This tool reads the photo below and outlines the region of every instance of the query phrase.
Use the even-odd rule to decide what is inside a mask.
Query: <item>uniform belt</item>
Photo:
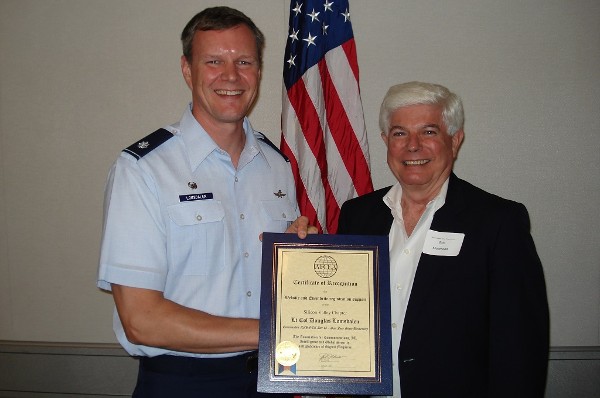
[[[168,355],[162,355],[154,357],[140,357],[140,366],[146,370],[157,373],[185,375],[188,376],[213,374],[237,372],[242,373],[252,373],[256,371],[258,366],[258,355],[256,351],[232,357],[216,358],[203,358]]]

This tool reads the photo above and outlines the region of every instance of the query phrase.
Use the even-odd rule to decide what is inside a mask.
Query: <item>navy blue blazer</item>
[[[549,345],[549,315],[543,270],[531,236],[528,212],[523,205],[486,192],[451,174],[445,203],[434,215],[431,229],[440,232],[464,233],[465,237],[459,255],[454,257],[422,254],[417,269],[407,309],[398,356],[402,398],[427,397],[512,397],[544,397]],[[382,201],[390,186],[348,201],[341,207],[338,234],[388,235],[393,221],[390,210]]]

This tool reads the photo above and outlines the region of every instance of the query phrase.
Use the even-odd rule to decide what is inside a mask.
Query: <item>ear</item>
[[[182,73],[184,79],[189,88],[192,89],[192,85],[191,66],[185,56],[186,55],[182,55],[180,60]]]
[[[386,133],[385,132],[381,132],[381,137],[384,142],[387,148],[388,144],[388,137]]]
[[[458,131],[452,136],[452,145],[453,157],[456,159],[459,150],[464,138],[464,132],[462,129]]]

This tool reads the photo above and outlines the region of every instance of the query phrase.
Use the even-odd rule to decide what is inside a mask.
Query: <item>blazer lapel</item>
[[[435,287],[438,282],[440,257],[425,254],[421,254],[409,300],[403,328],[402,341],[407,336],[413,336],[417,338],[410,341],[418,341],[419,330],[413,330],[415,325],[419,324],[418,320],[422,309],[426,308],[430,299],[436,295],[436,291]],[[443,206],[436,211],[430,229],[440,232],[453,232],[453,226],[456,222],[457,216],[464,208],[465,204],[462,192],[461,181],[453,174],[451,174],[445,202]]]
[[[356,229],[360,231],[361,234],[374,235],[389,235],[390,229],[393,221],[393,217],[389,208],[384,202],[383,198],[392,187],[386,187],[388,188],[376,191],[366,202],[366,208],[362,208],[362,211],[354,215],[356,219]]]
[[[435,214],[430,229],[442,232],[455,232],[451,231],[459,213],[463,211],[466,207],[465,196],[463,190],[463,181],[458,178],[453,172],[449,178],[449,183],[445,203]]]

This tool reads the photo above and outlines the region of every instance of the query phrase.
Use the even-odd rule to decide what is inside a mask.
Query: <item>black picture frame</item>
[[[262,267],[258,380],[257,391],[271,393],[361,395],[392,395],[392,373],[389,255],[388,236],[312,234],[301,240],[296,234],[264,233]],[[368,253],[371,263],[368,272],[373,272],[358,283],[368,282],[370,291],[367,316],[370,322],[368,327],[369,341],[372,345],[368,351],[369,370],[367,375],[316,369],[307,375],[298,370],[302,362],[294,363],[295,354],[302,360],[301,351],[313,353],[315,345],[303,345],[301,341],[277,341],[281,320],[276,319],[290,300],[278,299],[285,279],[283,272],[285,264],[279,264],[279,256],[289,251],[303,254],[306,249],[312,256],[314,252],[327,256],[339,253]],[[342,285],[348,282],[328,282],[333,278],[316,271],[329,266],[306,261],[300,267],[313,268],[316,276],[299,281],[293,280],[293,284],[305,284],[307,290],[320,288],[309,285],[326,283]],[[312,323],[305,319],[309,326],[293,323],[284,327],[310,327],[318,321],[322,322],[319,330],[310,332],[315,338],[331,334],[329,330],[339,326],[327,324],[333,321],[353,321],[323,316],[322,320],[314,318]],[[335,344],[329,348],[326,354],[317,354],[319,361],[336,358],[340,367],[345,355],[344,349],[338,356]],[[344,269],[344,264],[336,265],[335,269]],[[341,297],[331,297],[332,300],[346,300]],[[350,345],[342,348],[353,350]],[[307,299],[313,296],[306,296],[299,299]],[[320,366],[336,366],[324,364]]]

